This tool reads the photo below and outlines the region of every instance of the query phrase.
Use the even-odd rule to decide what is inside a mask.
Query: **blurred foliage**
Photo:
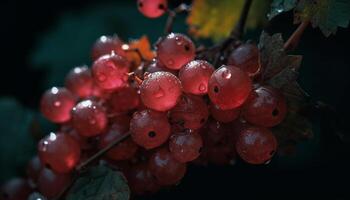
[[[196,37],[210,38],[217,41],[226,37],[229,35],[232,28],[238,22],[242,8],[243,8],[244,0],[219,0],[221,1],[213,0],[194,0],[192,10],[187,19],[187,23],[189,24],[189,33]],[[258,1],[253,1],[251,9],[248,16],[247,23],[247,28],[253,29],[260,25],[264,24],[266,18],[265,16],[267,12],[270,1],[266,0],[262,1],[260,0]]]
[[[131,40],[128,45],[128,47],[129,51],[126,52],[126,56],[129,61],[136,67],[140,65],[142,61],[142,59],[149,60],[149,61],[153,59],[155,57],[155,53],[156,52],[152,51],[152,46],[147,36],[143,35],[140,39]]]

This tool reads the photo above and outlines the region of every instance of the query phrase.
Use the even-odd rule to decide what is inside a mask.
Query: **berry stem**
[[[297,46],[300,40],[302,35],[309,24],[309,21],[307,20],[305,21],[303,21],[293,33],[285,43],[283,48],[284,48],[285,51],[290,51],[294,50]]]
[[[245,26],[246,24],[247,19],[251,5],[253,0],[245,0],[243,8],[241,13],[240,18],[234,29],[231,31],[230,36],[236,39],[241,39],[243,35]]]
[[[132,134],[129,132],[118,138],[112,142],[107,146],[99,151],[88,159],[76,167],[76,170],[79,171],[80,171],[88,165],[94,161],[99,158],[105,153],[115,146],[116,145],[124,140],[130,136]]]
[[[164,34],[168,34],[172,32],[172,30],[173,24],[177,14],[178,14],[185,11],[188,12],[191,10],[191,6],[187,5],[184,3],[181,4],[173,10],[169,9],[168,12],[168,16],[164,32]]]

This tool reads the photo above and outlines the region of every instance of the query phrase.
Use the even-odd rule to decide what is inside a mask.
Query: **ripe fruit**
[[[130,159],[136,154],[138,147],[135,142],[130,138],[128,138],[123,141],[119,143],[107,152],[106,155],[109,159],[116,160],[126,160]],[[102,149],[109,145],[110,143],[128,133],[126,132],[121,132],[118,127],[118,125],[114,126],[114,124],[113,124],[106,133],[102,135],[99,141],[99,148]]]
[[[161,111],[165,111],[169,110],[175,106],[182,92],[182,88],[181,83],[177,77],[172,74],[168,72],[156,72],[148,75],[142,83],[140,87],[140,93],[141,99],[144,105],[154,110]]]
[[[131,87],[132,86],[128,86],[123,88],[113,93],[112,94],[109,99],[108,102],[109,104],[112,108],[114,112],[119,113],[126,112],[134,109],[138,107],[140,103],[140,98],[135,88]]]
[[[272,157],[276,151],[277,147],[277,142],[275,137],[270,130],[262,127],[251,127],[245,129],[239,134],[237,139],[236,148],[237,152],[242,159],[247,162],[251,164],[262,164],[270,161]]]
[[[160,186],[156,183],[156,181],[154,177],[151,173],[149,169],[147,164],[143,163],[139,163],[141,164],[133,165],[127,174],[127,178],[130,188],[135,195],[151,194],[159,190]]]
[[[261,68],[259,59],[259,50],[256,45],[250,44],[242,44],[236,49],[232,52],[228,58],[227,65],[234,66],[235,66],[246,72],[249,76],[254,76],[260,72],[260,68]]]
[[[28,162],[26,170],[26,174],[30,180],[36,183],[40,172],[43,166],[38,156],[35,156]]]
[[[13,178],[5,183],[1,188],[1,199],[6,200],[26,200],[30,194],[31,193],[31,189],[30,186],[26,180],[21,178]]]
[[[240,110],[241,109],[237,108],[226,110],[222,110],[216,105],[211,103],[210,108],[210,112],[213,118],[218,121],[220,122],[227,123],[235,120],[239,117],[240,111]]]
[[[41,162],[46,166],[50,168],[59,173],[67,173],[73,170],[73,169],[79,161],[80,157],[80,147],[76,140],[72,136],[65,134],[59,134],[51,133],[39,141],[38,146],[38,152]]]
[[[132,119],[130,123],[130,129],[133,140],[139,145],[147,149],[151,149],[159,146],[166,142],[170,134],[170,125],[166,115],[167,114],[151,110],[144,110],[142,111],[138,111],[134,113]]]
[[[155,72],[162,71],[169,72],[175,75],[176,76],[178,72],[176,70],[170,69],[164,66],[165,65],[161,63],[158,59],[154,59],[150,65],[146,68],[146,72],[152,73]]]
[[[167,10],[167,0],[138,0],[137,3],[139,11],[145,16],[151,18],[157,18],[163,15]]]
[[[72,177],[68,174],[60,174],[46,168],[43,168],[40,173],[38,180],[38,188],[39,192],[49,199],[51,199],[58,195],[70,182]]]
[[[71,70],[67,75],[65,80],[65,84],[66,88],[72,92],[75,95],[81,98],[83,98],[91,96],[93,91],[94,83],[90,69],[86,66],[82,66],[80,67],[76,67]]]
[[[171,153],[171,154],[177,161],[182,162],[184,163],[189,162],[195,159],[200,155],[203,144],[202,138],[201,138],[200,134],[196,133],[197,132],[185,131],[187,132],[177,133],[175,134],[170,137],[169,145],[169,149]]]
[[[46,91],[41,98],[40,107],[42,114],[49,120],[56,123],[61,123],[69,121],[71,117],[71,109],[74,107],[76,99],[75,98],[71,92],[64,88],[62,88],[52,87],[52,88]]]
[[[92,74],[95,81],[98,86],[103,89],[108,90],[116,90],[126,86],[127,84],[128,77],[127,73],[129,72],[129,62],[123,57],[119,55],[112,52],[112,54],[105,55],[99,58],[93,63],[92,68]]]
[[[284,96],[275,89],[271,87],[262,86],[256,89],[251,93],[244,106],[243,111],[243,116],[245,120],[252,124],[260,126],[268,127],[272,127],[278,125],[285,117],[287,112],[287,108],[286,103]]]
[[[159,149],[150,157],[148,165],[151,172],[156,179],[158,184],[165,186],[173,185],[177,183],[184,177],[186,170],[186,165],[185,163],[181,163],[176,160],[166,148],[162,148],[160,149]]]
[[[208,83],[211,76],[215,69],[214,68],[211,64],[206,61],[202,60],[195,60],[188,63],[183,67],[181,69],[179,73],[179,78],[182,84],[184,92],[193,94],[198,95],[202,95],[207,94],[208,90]]]
[[[223,65],[223,66],[216,70],[212,75],[209,81],[209,88],[208,93],[211,101],[221,109],[226,110],[236,108],[242,105],[250,94],[252,88],[252,84],[250,79],[245,72],[236,67]]]
[[[107,54],[111,54],[113,52],[119,55],[124,56],[125,54],[124,50],[122,49],[123,41],[116,35],[112,36],[101,36],[101,37],[97,39],[92,48],[92,52],[91,54],[93,61],[97,60],[100,57]]]
[[[106,127],[107,125],[107,117],[104,108],[96,102],[91,100],[86,100],[79,102],[72,110],[72,124],[75,130],[77,130],[80,135],[87,137],[91,137],[96,136],[102,133]]]
[[[192,95],[183,95],[180,99],[180,100],[177,104],[170,112],[170,120],[173,125],[175,124],[183,128],[190,129],[197,129],[203,126],[207,120],[209,114],[207,105],[204,100],[200,97]]]
[[[157,47],[157,55],[159,59],[167,68],[171,69],[178,70],[186,64],[195,58],[195,46],[191,40],[186,36],[182,34],[176,33],[171,33],[159,43]]]

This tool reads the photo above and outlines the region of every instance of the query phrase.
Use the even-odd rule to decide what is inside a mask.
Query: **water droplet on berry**
[[[99,74],[97,75],[98,81],[102,82],[106,80],[108,78],[103,74]]]
[[[201,83],[199,86],[199,88],[198,88],[200,92],[204,92],[206,89],[206,88],[205,84]]]
[[[225,69],[222,73],[222,77],[226,79],[230,79],[231,77],[231,72],[227,69]]]
[[[163,97],[165,93],[164,92],[162,88],[160,88],[154,93],[154,97],[159,98]]]
[[[55,101],[54,104],[54,106],[59,107],[61,104],[61,102],[59,101]]]
[[[94,119],[90,119],[89,122],[91,124],[95,124],[96,122],[96,120]]]
[[[172,66],[174,63],[175,62],[171,59],[170,58],[167,62],[168,65]]]

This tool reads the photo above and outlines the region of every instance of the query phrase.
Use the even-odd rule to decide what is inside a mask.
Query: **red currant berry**
[[[160,187],[156,182],[155,178],[154,177],[151,173],[149,169],[147,164],[141,163],[142,164],[133,165],[127,174],[127,179],[132,192],[137,195],[151,194],[156,192],[158,191]]]
[[[127,84],[128,77],[127,73],[129,72],[129,63],[125,58],[120,56],[117,54],[112,53],[112,54],[105,55],[96,60],[93,64],[92,69],[92,74],[95,81],[97,85],[101,88],[106,90],[110,90],[119,89],[126,86]]]
[[[32,192],[28,198],[28,200],[46,200],[48,199],[39,193],[35,192],[33,192],[33,194]]]
[[[284,96],[275,89],[271,87],[259,87],[252,92],[245,104],[243,108],[243,112],[242,113],[245,120],[252,124],[260,126],[268,127],[272,127],[277,125],[282,122],[285,117],[287,112],[287,108],[286,103]]]
[[[91,137],[96,136],[100,134],[105,130],[107,123],[108,120],[105,111],[105,109],[96,102],[94,101],[89,100],[85,100],[80,102],[72,109],[72,124],[76,131],[77,130],[80,135],[87,137]]]
[[[110,120],[113,125],[114,129],[119,131],[120,132],[127,132],[129,130],[130,126],[131,117],[128,115],[119,115],[114,117]]]
[[[30,194],[32,190],[31,190],[30,186],[26,180],[21,178],[13,178],[5,183],[2,187],[1,190],[1,199],[6,200],[26,200]]]
[[[154,110],[161,111],[165,111],[169,110],[175,106],[182,92],[182,88],[180,80],[172,74],[168,72],[156,72],[148,75],[142,83],[140,87],[140,91],[141,99],[144,105]]]
[[[159,59],[167,68],[171,69],[178,70],[186,64],[195,58],[195,46],[191,39],[186,36],[182,34],[176,33],[171,33],[159,43],[157,47],[157,55]]]
[[[170,115],[171,123],[179,125],[186,129],[197,129],[203,126],[207,120],[209,115],[207,104],[205,102],[202,97],[191,95],[183,95],[177,105],[170,111]]]
[[[107,54],[111,54],[113,52],[119,55],[124,56],[125,54],[124,50],[122,48],[123,42],[118,36],[114,35],[115,36],[101,36],[101,37],[97,39],[92,48],[92,56],[93,62],[102,56],[103,56]]]
[[[200,134],[194,132],[186,131],[187,132],[177,133],[175,134],[170,137],[169,145],[169,149],[172,155],[177,161],[185,163],[188,162],[192,161],[198,157],[200,155],[203,144],[202,138],[201,138]]]
[[[175,75],[176,77],[178,73],[176,70],[174,70],[170,69],[164,66],[159,60],[155,59],[154,59],[151,64],[147,67],[146,72],[150,73],[159,72],[157,71],[162,71],[169,72]]]
[[[209,81],[209,88],[208,93],[211,101],[221,109],[226,110],[236,108],[242,105],[250,94],[252,87],[252,83],[250,79],[245,72],[236,67],[230,66],[222,66],[213,73]]]
[[[167,8],[167,0],[138,0],[137,3],[139,11],[145,16],[151,18],[157,18],[161,16],[166,12]]]
[[[133,140],[139,145],[147,149],[151,149],[159,146],[166,142],[170,134],[170,125],[167,118],[166,114],[160,112],[149,110],[135,112],[130,123],[130,129]]]
[[[223,144],[219,145],[213,146],[212,147],[208,147],[207,153],[208,161],[216,165],[231,165],[235,164],[236,160],[236,152],[233,145]]]
[[[109,104],[112,108],[114,112],[119,113],[127,112],[134,109],[138,107],[140,103],[140,98],[135,88],[128,86],[123,88],[113,93],[112,94],[108,102],[109,102]]]
[[[123,141],[119,143],[107,152],[106,155],[109,159],[116,160],[126,160],[130,159],[136,154],[138,147],[135,142],[130,138],[128,138]],[[99,148],[102,149],[109,145],[110,143],[128,133],[126,132],[121,132],[119,129],[118,125],[113,124],[106,133],[102,135],[99,141]]]
[[[47,166],[55,171],[59,173],[67,173],[73,170],[79,161],[80,157],[80,148],[79,144],[72,136],[65,134],[60,134],[50,133],[49,135],[39,141],[38,146],[38,153],[41,161],[43,165]]]
[[[91,96],[93,91],[94,83],[90,69],[86,66],[82,66],[80,67],[76,67],[71,70],[67,75],[65,81],[65,85],[72,93],[81,98],[83,98]]]
[[[208,83],[211,76],[215,69],[214,68],[211,64],[206,61],[202,60],[195,60],[188,63],[183,67],[181,69],[179,73],[179,78],[182,84],[184,92],[193,94],[198,95],[202,95],[207,94],[208,90]]]
[[[67,131],[66,130],[67,134],[68,134],[74,138],[79,144],[80,148],[83,150],[88,150],[94,148],[93,142],[90,140],[91,139],[80,134],[74,129],[71,129]]]
[[[46,168],[43,168],[40,173],[38,180],[38,190],[46,197],[50,199],[54,198],[56,196],[69,184],[71,180],[71,176],[68,174],[60,174]]]
[[[242,159],[247,162],[251,164],[262,164],[270,161],[272,157],[276,151],[277,147],[277,141],[275,137],[269,129],[261,127],[251,127],[243,130],[239,135],[237,139],[236,148],[237,152]]]
[[[26,173],[29,179],[35,183],[36,183],[40,172],[43,166],[42,165],[40,160],[38,156],[35,156],[28,162],[26,170]]]
[[[69,121],[71,117],[71,109],[74,107],[76,100],[72,93],[66,89],[65,88],[61,88],[53,87],[45,92],[41,98],[40,107],[42,114],[49,120],[56,123],[61,123]]]
[[[240,111],[240,110],[241,109],[237,108],[226,110],[222,110],[216,105],[211,103],[210,108],[210,112],[213,118],[218,121],[220,122],[227,123],[235,120],[239,117]]]
[[[186,165],[185,163],[181,163],[176,160],[166,148],[161,148],[154,153],[149,160],[149,168],[152,174],[153,174],[157,181],[157,183],[163,186],[173,185],[177,183],[184,177],[186,170]]]
[[[249,76],[254,76],[260,72],[259,50],[256,45],[250,44],[242,44],[236,49],[232,52],[228,58],[228,60],[227,64],[230,65],[235,66],[241,69],[246,72]]]

